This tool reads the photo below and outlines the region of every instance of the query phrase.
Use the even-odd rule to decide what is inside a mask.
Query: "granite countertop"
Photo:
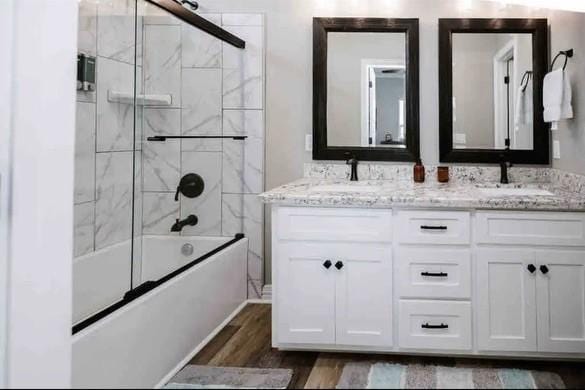
[[[356,182],[340,179],[304,178],[259,195],[264,203],[284,205],[326,207],[371,207],[378,208],[401,207],[481,209],[534,210],[585,211],[585,194],[581,191],[574,191],[552,183],[526,183],[503,185],[492,183],[452,183],[442,184],[434,182],[416,184],[411,181],[379,180],[367,180]],[[481,190],[485,188],[520,188],[549,191],[553,195],[493,195]],[[335,186],[341,186],[341,191],[335,192]],[[330,187],[324,189],[315,187]]]

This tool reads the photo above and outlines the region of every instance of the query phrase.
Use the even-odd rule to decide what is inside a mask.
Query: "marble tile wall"
[[[74,257],[79,257],[130,239],[132,234],[132,212],[133,172],[135,164],[140,175],[141,157],[133,161],[133,154],[140,155],[139,151],[134,152],[134,106],[127,104],[112,103],[108,99],[108,90],[130,93],[134,93],[135,67],[135,0],[119,0],[99,3],[94,0],[81,0],[79,6],[78,51],[97,57],[96,72],[96,90],[91,92],[77,92],[76,149],[74,208]],[[142,59],[138,56],[137,72],[141,72]],[[137,43],[141,47],[141,38]]]
[[[199,225],[185,228],[181,234],[187,236],[232,236],[243,232],[249,239],[248,275],[249,297],[256,298],[260,297],[263,280],[263,214],[264,210],[256,195],[264,191],[264,15],[250,14],[203,14],[207,19],[242,37],[248,43],[245,50],[236,49],[211,36],[157,10],[147,8],[144,18],[143,58],[144,68],[144,87],[147,94],[172,94],[172,105],[168,107],[148,107],[143,112],[143,215],[142,234],[147,235],[171,235],[170,229],[176,218],[185,218],[192,214],[199,216]],[[182,198],[176,203],[174,196],[181,177],[189,173],[197,173],[205,180],[205,189],[202,195],[194,199]],[[229,139],[168,140],[164,143],[146,142],[147,137],[156,135],[248,135],[245,142]]]

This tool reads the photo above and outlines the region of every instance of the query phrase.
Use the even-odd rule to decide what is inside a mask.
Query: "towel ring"
[[[523,76],[520,84],[523,88],[522,87],[522,92],[525,92],[529,84],[533,72],[531,71],[526,71]]]
[[[568,59],[573,57],[574,53],[574,49],[570,49],[565,51],[560,51],[555,57],[552,62],[550,69],[550,71],[553,71],[556,60],[562,55],[565,56],[565,61],[563,66],[563,70],[565,70],[568,62]]]

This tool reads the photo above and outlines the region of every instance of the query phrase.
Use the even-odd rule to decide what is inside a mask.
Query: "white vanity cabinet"
[[[585,213],[512,211],[364,209],[340,208],[291,207],[274,205],[273,210],[273,345],[283,349],[308,349],[432,353],[449,354],[585,358]]]
[[[275,281],[274,295],[277,302],[273,311],[273,321],[278,343],[289,344],[299,343],[308,344],[385,347],[392,346],[392,215],[390,211],[363,211],[344,209],[279,208],[275,211],[274,252],[277,263],[273,269]]]

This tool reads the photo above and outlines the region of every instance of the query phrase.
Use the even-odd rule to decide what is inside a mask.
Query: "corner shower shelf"
[[[135,100],[137,105],[144,106],[170,106],[172,103],[172,96],[167,94],[165,95],[144,95],[142,94],[136,95],[136,101],[133,94],[108,90],[108,101],[112,103],[130,104],[134,104]]]

